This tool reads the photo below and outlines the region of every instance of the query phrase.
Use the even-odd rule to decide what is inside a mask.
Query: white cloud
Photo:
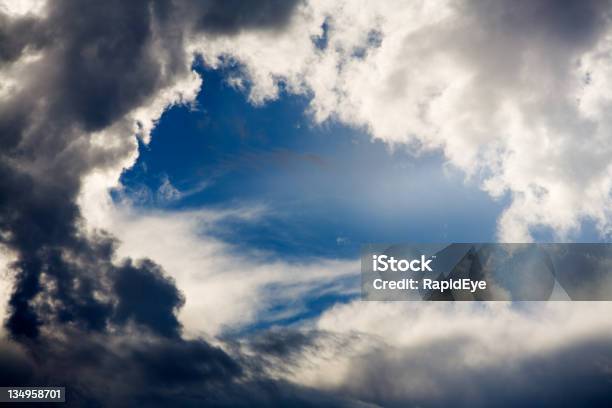
[[[209,64],[219,65],[221,56],[230,56],[244,65],[245,76],[253,83],[249,98],[256,104],[278,96],[278,82],[285,83],[290,92],[312,93],[311,111],[317,123],[334,118],[351,125],[366,128],[372,135],[393,145],[407,144],[415,151],[440,149],[449,163],[463,170],[467,176],[475,178],[492,197],[511,195],[511,204],[500,217],[498,235],[504,241],[531,241],[531,228],[538,226],[551,227],[560,239],[569,238],[586,218],[594,221],[603,235],[610,235],[611,229],[612,148],[609,142],[610,119],[607,113],[612,96],[608,83],[612,66],[612,28],[602,2],[579,3],[576,10],[549,2],[526,2],[519,6],[458,1],[396,2],[339,1],[333,3],[313,0],[302,6],[285,32],[243,32],[236,37],[193,40],[191,50],[202,53]],[[318,49],[311,39],[323,36],[322,23],[327,23],[327,48]]]
[[[8,315],[8,303],[12,289],[13,276],[9,265],[16,260],[14,254],[13,254],[4,248],[0,248],[0,317],[3,321]],[[4,335],[4,328],[3,325],[0,329],[0,335]]]
[[[81,206],[91,229],[100,228],[109,231],[121,241],[116,256],[137,258],[146,257],[161,265],[174,280],[185,296],[186,302],[179,315],[188,336],[204,335],[215,336],[227,330],[236,330],[252,324],[292,317],[304,312],[304,302],[310,295],[337,294],[355,294],[357,290],[358,261],[345,261],[324,259],[298,263],[269,258],[270,254],[264,252],[241,250],[214,237],[211,233],[229,218],[238,218],[245,222],[257,222],[266,210],[261,207],[229,209],[222,211],[204,210],[177,212],[139,212],[127,205],[113,203],[104,189],[97,189],[98,194],[90,187],[89,196],[82,195]],[[93,178],[86,184],[91,187],[96,185]],[[356,278],[347,283],[346,277]],[[279,310],[273,306],[282,306]]]
[[[162,178],[162,182],[157,191],[158,201],[162,202],[170,202],[175,201],[181,198],[181,193],[170,181],[167,175]]]
[[[47,0],[0,0],[0,10],[8,13],[15,16],[20,16],[28,14],[39,15],[43,15],[47,4]]]
[[[609,345],[612,303],[606,302],[562,302],[514,304],[501,302],[475,303],[356,302],[335,306],[311,323],[311,328],[324,335],[314,336],[312,343],[301,348],[281,370],[272,371],[274,375],[321,389],[340,390],[354,397],[377,401],[429,401],[462,400],[485,395],[489,386],[500,385],[506,381],[514,383],[516,392],[530,389],[524,382],[526,375],[535,376],[524,367],[551,355],[561,373],[544,364],[540,365],[540,374],[546,373],[550,378],[580,371],[578,366],[573,367],[557,354],[575,347],[583,347],[586,342],[604,339]],[[606,359],[600,354],[593,368],[584,348],[582,354],[586,368],[591,374],[599,368],[605,372]],[[478,404],[457,404],[461,406],[480,406],[482,401]],[[487,378],[487,373],[495,373],[495,378]]]

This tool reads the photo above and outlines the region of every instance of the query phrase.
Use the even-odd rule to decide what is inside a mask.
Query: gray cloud
[[[238,0],[210,0],[203,3],[195,2],[188,6],[187,11],[195,11],[195,25],[196,29],[215,34],[235,34],[241,30],[258,29],[278,30],[284,28],[289,22],[293,11],[300,0],[261,0],[246,2]]]
[[[346,393],[369,401],[374,401],[383,406],[474,407],[508,407],[529,405],[538,407],[583,406],[603,407],[609,405],[609,395],[612,389],[610,382],[612,378],[607,368],[612,360],[611,338],[595,339],[567,347],[550,353],[523,357],[514,362],[482,367],[470,367],[465,360],[465,350],[480,346],[462,338],[453,338],[408,350],[389,350],[368,355],[356,361],[351,368],[352,376],[347,380]]]
[[[11,62],[20,57],[27,47],[39,49],[46,44],[44,29],[39,25],[39,20],[31,17],[26,17],[18,19],[13,19],[6,15],[0,13],[0,65]]]
[[[383,407],[509,407],[523,406],[544,407],[574,406],[608,407],[612,388],[610,366],[612,362],[612,337],[603,335],[571,342],[569,344],[519,356],[503,356],[503,351],[512,344],[498,344],[501,356],[491,360],[487,356],[489,346],[479,341],[477,333],[454,334],[445,339],[434,339],[412,346],[395,346],[372,334],[342,334],[318,330],[302,331],[283,328],[251,340],[248,347],[268,357],[264,368],[277,370],[281,367],[298,378],[303,367],[311,364],[310,359],[345,359],[347,364],[342,371],[343,376],[327,388],[343,398]],[[278,344],[281,338],[291,345],[291,352]],[[322,370],[320,376],[329,375]]]
[[[303,407],[364,407],[368,405],[355,400],[278,380],[274,380],[253,370],[247,357],[231,357],[219,348],[201,340],[168,339],[159,337],[110,334],[91,334],[85,337],[81,331],[66,330],[61,334],[66,338],[39,344],[32,354],[32,346],[3,345],[0,349],[0,360],[3,370],[0,378],[4,384],[16,385],[65,384],[67,388],[67,406],[93,406],[126,407],[136,406],[159,407],[173,406],[180,407],[245,407],[256,406],[271,407],[280,406]]]
[[[117,1],[91,4],[87,8],[75,0],[50,3],[43,18],[0,16],[7,24],[0,37],[0,54],[5,64],[11,64],[27,51],[37,54],[38,61],[18,78],[18,91],[2,100],[0,107],[1,144],[0,227],[3,231],[2,243],[16,252],[16,286],[10,302],[11,310],[8,327],[15,336],[37,337],[41,325],[60,321],[85,324],[89,328],[104,329],[112,315],[115,323],[133,319],[150,326],[162,324],[159,315],[154,319],[144,319],[141,311],[153,305],[139,306],[134,303],[129,308],[142,310],[128,314],[124,301],[119,300],[115,311],[112,297],[102,301],[95,293],[100,292],[122,297],[121,290],[129,275],[144,285],[146,281],[156,282],[149,289],[153,290],[166,278],[150,261],[141,262],[135,270],[129,260],[120,268],[113,263],[114,241],[104,234],[88,238],[81,230],[81,216],[76,201],[81,185],[82,177],[94,169],[115,166],[134,152],[133,134],[107,135],[117,147],[106,149],[91,142],[91,132],[102,131],[118,124],[134,109],[148,103],[160,89],[170,85],[189,70],[190,62],[183,51],[182,37],[195,23],[189,19],[176,21],[176,17],[204,19],[219,33],[227,26],[229,32],[240,27],[243,18],[229,19],[229,10],[216,10],[222,5],[212,2],[200,5],[188,2],[173,3],[161,1]],[[245,20],[246,28],[282,25],[293,7],[285,3],[276,18]],[[260,8],[267,10],[275,9],[277,5],[260,2],[241,8],[240,13],[252,15]],[[170,303],[165,312],[169,317],[180,304],[177,294],[167,297]],[[111,293],[103,283],[104,277],[114,282]],[[183,12],[186,7],[200,12],[195,17]],[[176,317],[166,321],[177,332]],[[227,18],[214,19],[217,11]]]
[[[134,154],[135,145],[129,115],[133,110],[149,104],[159,92],[189,73],[191,63],[184,50],[183,37],[195,28],[220,35],[243,29],[273,28],[285,24],[296,3],[286,2],[243,3],[236,17],[223,2],[116,1],[88,3],[67,0],[51,2],[41,15],[10,16],[0,13],[0,73],[12,87],[0,100],[0,241],[16,258],[11,267],[14,283],[6,326],[12,339],[0,347],[3,385],[61,383],[69,386],[69,404],[93,406],[168,406],[201,406],[202,402],[219,406],[274,405],[274,400],[293,405],[325,397],[266,379],[247,379],[239,361],[203,340],[183,340],[176,314],[184,301],[182,295],[162,269],[149,260],[115,260],[116,241],[105,232],[87,233],[77,200],[84,177],[93,170],[115,168]],[[103,143],[94,142],[96,131],[103,139]]]

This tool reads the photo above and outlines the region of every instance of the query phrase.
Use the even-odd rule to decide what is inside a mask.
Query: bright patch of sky
[[[258,107],[249,104],[243,91],[230,84],[231,70],[210,70],[198,67],[205,81],[194,107],[174,107],[163,114],[148,146],[141,145],[138,162],[121,176],[125,191],[113,193],[116,200],[122,195],[140,208],[161,208],[172,211],[197,208],[264,207],[267,212],[255,222],[243,219],[230,219],[211,233],[237,247],[264,250],[275,256],[299,259],[311,257],[357,258],[361,244],[375,242],[485,242],[495,240],[496,221],[508,199],[494,200],[450,166],[446,166],[440,154],[411,155],[405,146],[393,150],[385,143],[373,140],[366,132],[330,121],[315,126],[307,113],[308,101],[305,97],[284,94],[276,101]],[[546,231],[535,231],[536,239],[547,240],[552,236]],[[596,232],[586,229],[583,238],[592,239]]]

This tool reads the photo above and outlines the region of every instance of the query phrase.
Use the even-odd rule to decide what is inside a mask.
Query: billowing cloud
[[[283,329],[251,339],[243,348],[263,357],[271,376],[283,378],[350,398],[386,407],[424,406],[428,407],[551,406],[606,406],[609,402],[612,354],[612,340],[608,329],[610,304],[567,302],[513,304],[500,302],[461,304],[398,302],[356,302],[329,309],[306,330]]]
[[[250,99],[257,103],[277,97],[281,82],[288,91],[312,95],[310,108],[316,121],[336,120],[367,130],[373,137],[384,140],[395,148],[407,148],[414,152],[441,150],[450,164],[463,170],[467,176],[476,180],[494,198],[509,195],[511,203],[499,219],[498,238],[513,242],[530,241],[535,228],[549,228],[561,239],[577,232],[585,219],[595,223],[603,237],[610,233],[611,152],[609,145],[609,85],[611,42],[610,5],[607,1],[557,2],[545,0],[513,3],[451,0],[415,2],[328,2],[312,0],[298,10],[290,27],[282,33],[243,32],[235,39],[220,38],[214,41],[192,41],[192,46],[213,66],[224,63],[229,57],[243,65],[244,77],[250,81]]]

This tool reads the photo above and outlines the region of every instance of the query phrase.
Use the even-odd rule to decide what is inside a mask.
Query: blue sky
[[[506,200],[493,200],[451,167],[444,168],[441,155],[430,153],[415,157],[401,147],[393,150],[385,143],[374,141],[365,132],[330,121],[316,126],[308,115],[308,101],[306,97],[283,94],[278,100],[259,106],[251,105],[243,92],[230,86],[226,81],[227,71],[199,67],[204,83],[194,108],[179,106],[171,108],[162,116],[149,145],[141,145],[138,161],[121,178],[126,193],[140,208],[162,208],[170,211],[206,207],[213,208],[263,206],[268,210],[258,223],[241,220],[229,220],[213,234],[240,247],[262,249],[286,258],[328,257],[335,258],[356,258],[361,244],[373,242],[483,242],[494,240],[496,220]],[[173,199],[163,198],[157,191],[167,182],[184,194]]]
[[[224,217],[221,222],[208,225],[205,233],[231,245],[239,253],[265,253],[268,261],[280,260],[298,263],[318,259],[358,259],[361,245],[369,243],[390,243],[495,242],[498,218],[509,204],[509,195],[496,200],[481,190],[475,181],[466,180],[464,174],[445,161],[440,152],[431,152],[415,156],[405,146],[392,149],[389,144],[374,140],[366,131],[331,120],[319,125],[309,115],[309,97],[282,92],[279,98],[258,107],[248,102],[248,89],[237,89],[228,83],[227,78],[234,76],[236,67],[213,70],[196,63],[195,68],[203,78],[204,83],[193,106],[174,106],[165,112],[153,132],[150,144],[140,144],[138,161],[120,177],[124,190],[113,194],[117,201],[126,195],[137,209],[171,212],[199,209],[264,208],[263,213],[254,220],[242,217]],[[271,303],[262,315],[250,323],[224,332],[228,336],[242,335],[277,325],[290,325],[318,316],[334,305],[351,301],[357,295],[326,291],[318,287],[299,298]],[[593,224],[587,222],[572,240],[590,242],[601,241]],[[535,241],[552,242],[555,238],[551,228],[531,228]],[[359,275],[355,275],[341,285],[358,288]],[[270,285],[267,289],[273,294],[276,286]]]

